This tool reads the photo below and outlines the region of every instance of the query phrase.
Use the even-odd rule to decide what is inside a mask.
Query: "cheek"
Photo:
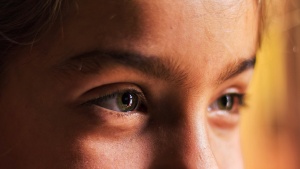
[[[219,166],[220,168],[225,169],[239,169],[243,168],[243,161],[241,152],[240,139],[239,129],[238,127],[233,130],[229,131],[223,130],[215,131],[215,129],[213,129],[209,128],[209,138],[212,150]]]
[[[113,141],[99,138],[97,135],[93,136],[89,135],[88,137],[79,138],[78,148],[76,153],[80,155],[80,160],[78,164],[79,168],[97,168],[101,165],[101,168],[146,168],[150,166],[151,160],[153,157],[153,148],[152,141],[151,137],[146,136],[138,136],[130,138]]]
[[[4,158],[0,159],[0,163],[7,161],[17,166],[10,168],[23,168],[24,163],[32,168],[96,168],[147,168],[150,164],[152,157],[153,146],[151,137],[146,135],[137,135],[112,141],[113,140],[107,138],[96,132],[91,132],[84,129],[88,124],[66,117],[67,116],[62,114],[69,114],[69,111],[64,109],[53,111],[44,107],[40,107],[38,111],[27,107],[34,107],[23,100],[17,99],[13,102],[8,98],[6,107],[1,104],[3,112],[1,113],[0,126],[1,135],[7,139],[0,139],[0,152],[8,152]],[[4,164],[5,168],[8,165]],[[15,160],[17,157],[19,160]],[[2,168],[1,163],[0,168]]]

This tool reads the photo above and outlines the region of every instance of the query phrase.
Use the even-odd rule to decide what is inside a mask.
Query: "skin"
[[[8,64],[5,72],[0,98],[1,111],[0,116],[0,168],[89,168],[185,168],[232,169],[243,168],[242,158],[239,140],[239,106],[235,100],[233,110],[228,111],[215,108],[211,109],[218,99],[226,93],[244,94],[252,74],[252,62],[257,46],[258,19],[259,13],[257,2],[250,0],[229,0],[225,1],[191,0],[178,1],[160,0],[109,0],[78,0],[78,4],[67,9],[61,21],[35,45],[17,50],[12,55],[12,59]],[[119,112],[107,105],[91,103],[91,100],[116,92],[130,89],[144,94],[143,107],[129,112]],[[250,62],[249,66],[240,71],[234,71],[240,64]]]

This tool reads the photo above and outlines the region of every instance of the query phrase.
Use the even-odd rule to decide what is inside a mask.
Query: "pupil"
[[[231,96],[227,95],[225,95],[225,96],[221,98],[221,104],[226,110],[230,110],[231,109],[233,105],[232,106],[233,98]]]
[[[130,92],[125,92],[119,95],[117,103],[118,103],[118,107],[121,112],[125,112],[134,111],[136,109],[139,102],[138,100],[138,96],[134,93]]]
[[[127,106],[131,106],[132,105],[132,101],[133,97],[130,93],[124,93],[122,97],[122,103]]]
[[[226,107],[227,103],[227,101],[228,101],[226,96],[224,96],[223,98],[222,96],[221,103],[224,107]]]

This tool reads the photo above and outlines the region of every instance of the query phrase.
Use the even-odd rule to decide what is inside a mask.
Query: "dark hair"
[[[27,0],[2,0],[0,3],[0,54],[1,58],[2,58],[13,49],[18,46],[30,45],[37,41],[41,34],[48,31],[53,24],[57,19],[61,12],[63,0],[43,0],[39,1]]]

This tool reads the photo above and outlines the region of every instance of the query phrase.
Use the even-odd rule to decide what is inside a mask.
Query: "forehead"
[[[253,50],[252,45],[256,39],[258,12],[257,5],[254,0],[228,0],[224,1],[210,0],[177,0],[173,1],[167,0],[153,0],[149,1],[143,0],[112,0],[108,1],[104,0],[79,0],[76,8],[67,16],[63,22],[64,32],[64,40],[67,44],[75,35],[82,41],[80,43],[84,41],[94,42],[102,47],[113,48],[119,46],[123,48],[137,48],[146,52],[156,51],[162,53],[171,48],[182,46],[186,51],[196,46],[199,50],[204,48],[207,53],[212,53],[208,49],[212,48],[216,52],[224,52],[225,48],[229,52],[235,53],[237,48],[243,48],[247,50]],[[245,43],[240,43],[241,39],[249,41]],[[83,44],[79,44],[84,48]]]
[[[257,4],[254,0],[177,0],[172,1],[168,0],[88,0],[78,0],[77,4],[67,12],[65,16],[62,20],[61,31],[59,31],[58,36],[50,36],[44,44],[43,51],[62,60],[64,60],[71,56],[95,50],[112,50],[133,51],[148,56],[156,56],[170,58],[179,65],[187,65],[191,68],[195,68],[195,71],[199,71],[199,65],[204,69],[209,69],[209,67],[221,67],[225,65],[224,63],[237,58],[248,57],[252,56],[256,49],[257,34],[259,10]],[[53,39],[53,43],[48,41],[49,39]]]

